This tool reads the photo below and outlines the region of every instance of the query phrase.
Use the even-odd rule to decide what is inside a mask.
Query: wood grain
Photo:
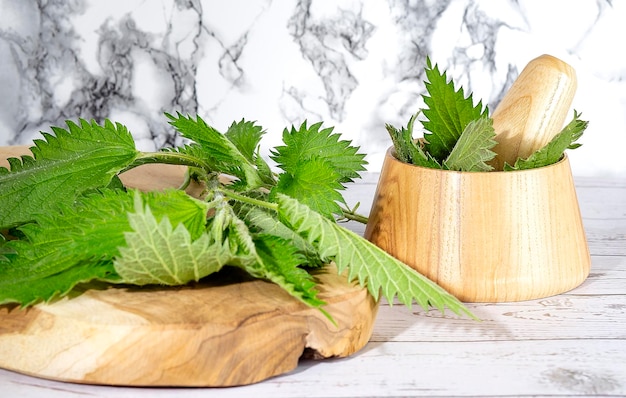
[[[463,301],[474,302],[493,302],[526,300],[550,296],[567,291],[581,284],[589,273],[590,259],[574,186],[567,157],[558,163],[544,168],[512,172],[457,172],[419,167],[398,161],[390,148],[386,155],[365,234],[366,238],[442,286]]]
[[[325,309],[337,321],[335,326],[319,311],[306,306],[272,283],[250,279],[241,273],[228,269],[199,283],[177,288],[114,286],[96,283],[79,286],[68,298],[22,310],[10,305],[0,306],[0,368],[45,378],[82,383],[137,386],[229,386],[250,384],[290,371],[296,367],[302,355],[319,358],[344,357],[359,351],[370,339],[378,305],[366,291],[337,274],[334,266],[330,265],[315,274],[319,284],[319,297],[327,302]],[[185,169],[173,166],[142,166],[121,177],[127,184],[144,189],[160,189],[179,186]],[[0,156],[14,156],[28,151],[26,147],[0,149]]]
[[[502,170],[505,162],[513,166],[518,157],[525,158],[544,146],[562,129],[574,97],[577,85],[575,70],[571,66],[559,59],[549,55],[545,54],[530,61],[522,71],[496,108],[492,115],[497,144],[493,149],[497,155],[490,164],[497,170]]]

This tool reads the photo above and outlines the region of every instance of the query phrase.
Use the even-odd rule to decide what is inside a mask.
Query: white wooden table
[[[592,271],[587,281],[573,291],[554,297],[518,303],[486,304],[470,304],[468,308],[483,321],[479,322],[433,311],[427,313],[416,307],[410,310],[403,306],[382,303],[370,343],[361,351],[350,358],[318,361],[302,360],[296,371],[250,386],[222,389],[171,389],[129,388],[81,385],[49,381],[0,370],[0,397],[8,397],[205,397],[306,397],[493,396],[626,396],[626,178],[604,179],[576,178],[576,186],[592,258]],[[350,203],[361,201],[360,213],[366,214],[371,204],[378,176],[369,173],[346,194]],[[353,228],[361,233],[364,228],[358,224]]]

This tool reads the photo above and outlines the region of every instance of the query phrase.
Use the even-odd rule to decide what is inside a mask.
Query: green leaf
[[[268,280],[276,284],[307,305],[318,308],[325,303],[316,297],[315,284],[307,272],[296,267],[306,262],[305,258],[296,246],[287,240],[280,237],[263,233],[255,233],[248,228],[244,221],[237,217],[231,207],[226,207],[220,224],[226,227],[228,231],[227,236],[229,248],[232,256],[228,261],[229,265],[234,265],[244,270],[254,277]]]
[[[8,262],[0,263],[0,303],[17,302],[26,305],[39,301],[48,301],[57,295],[64,295],[79,283],[94,279],[118,280],[112,261],[121,246],[125,245],[124,233],[132,231],[127,214],[134,210],[134,195],[141,195],[145,203],[149,204],[159,219],[167,216],[173,225],[182,224],[192,231],[192,236],[198,236],[204,229],[208,206],[179,191],[142,193],[117,190],[102,190],[78,198],[75,206],[64,205],[49,214],[37,215],[36,222],[21,226],[18,230],[22,235],[20,240],[7,241],[3,246]]]
[[[323,306],[325,302],[317,298],[316,283],[311,275],[299,266],[305,262],[306,260],[298,250],[288,241],[275,236],[265,234],[261,234],[256,236],[254,240],[258,263],[262,264],[264,269],[263,276],[281,287],[290,294],[310,306],[317,308]]]
[[[493,126],[493,120],[486,116],[468,123],[444,164],[449,170],[468,171],[489,171],[493,169],[487,162],[494,158],[496,154],[491,149],[496,145],[495,136],[495,132]]]
[[[332,134],[332,128],[320,129],[321,123],[315,124],[308,128],[305,121],[297,131],[293,126],[290,132],[285,128],[283,135],[283,141],[286,145],[276,147],[272,152],[271,157],[284,172],[280,174],[278,182],[271,192],[272,197],[279,193],[286,194],[304,202],[315,210],[330,218],[335,214],[341,214],[341,207],[335,202],[343,202],[343,198],[339,192],[345,188],[342,183],[349,182],[359,177],[358,172],[365,170],[364,155],[358,153],[358,148],[351,146],[349,141],[339,140],[339,134]]]
[[[225,137],[230,140],[244,157],[253,164],[255,162],[256,152],[259,146],[262,137],[265,133],[262,127],[257,125],[253,122],[242,119],[240,122],[233,122],[225,134]]]
[[[137,197],[149,207],[158,221],[167,217],[173,226],[184,225],[194,240],[204,233],[209,206],[205,202],[195,199],[184,192],[172,189],[161,191],[141,192],[137,190],[119,191],[103,191],[78,199],[77,205],[72,211],[67,210],[53,217],[55,226],[73,225],[72,229],[65,232],[73,242],[74,248],[79,248],[85,252],[113,258],[119,254],[119,247],[124,246],[126,241],[124,233],[132,231],[129,217],[136,209]]]
[[[324,265],[317,252],[313,246],[303,238],[278,220],[275,212],[255,206],[240,203],[233,206],[238,217],[243,220],[253,233],[272,235],[288,241],[301,253],[306,257],[306,265],[310,267],[320,267]]]
[[[437,168],[441,168],[440,164],[428,154],[423,149],[420,141],[413,138],[413,131],[414,123],[418,114],[414,114],[410,119],[405,129],[404,127],[400,130],[389,124],[386,124],[386,128],[393,142],[396,158],[403,162],[423,167]]]
[[[114,261],[115,269],[120,276],[123,283],[131,283],[137,285],[157,284],[166,285],[182,285],[192,281],[196,281],[221,269],[230,257],[228,249],[220,239],[216,241],[206,232],[193,241],[191,234],[184,224],[179,224],[174,228],[168,217],[164,216],[161,221],[157,221],[149,206],[145,206],[141,196],[135,195],[135,211],[128,215],[132,231],[125,233],[126,245],[119,248],[120,254]]]
[[[43,277],[38,274],[31,273],[18,267],[13,268],[0,263],[0,304],[18,303],[25,307],[41,301],[48,302],[57,297],[63,297],[73,289],[77,284],[97,279],[107,280],[116,277],[111,261],[98,261],[90,260],[86,261],[75,262],[73,266]]]
[[[198,115],[195,120],[191,117],[186,117],[177,112],[177,116],[166,114],[173,126],[180,132],[182,136],[191,140],[198,144],[201,150],[194,146],[190,146],[185,149],[191,151],[190,155],[201,158],[202,162],[208,165],[210,171],[229,174],[238,178],[240,182],[234,186],[241,190],[249,190],[257,188],[263,185],[263,181],[254,164],[237,146],[241,146],[244,153],[248,151],[249,142],[243,143],[242,132],[231,132],[231,137],[236,141],[237,145],[223,134],[207,124]],[[257,131],[253,129],[251,134],[256,135]]]
[[[15,254],[14,250],[9,248],[6,244],[6,240],[5,236],[0,233],[0,267],[2,262],[4,262],[9,261],[7,257],[5,255],[11,254]]]
[[[107,186],[111,182],[115,175],[132,163],[138,154],[131,135],[124,126],[106,121],[102,127],[94,121],[90,123],[80,119],[80,126],[68,120],[67,125],[69,130],[53,127],[54,135],[43,133],[44,140],[35,140],[35,145],[30,149],[34,157],[24,156],[20,159],[14,158],[9,159],[10,171],[0,166],[0,227],[8,227],[31,221],[35,214],[50,211],[60,203],[72,203],[79,194],[90,189]]]
[[[9,261],[0,265],[0,303],[16,302],[25,306],[40,301],[49,301],[55,297],[67,294],[76,284],[99,278],[114,278],[115,274],[111,261],[111,252],[116,250],[116,245],[121,242],[126,216],[123,211],[124,203],[116,200],[118,196],[108,196],[107,200],[94,200],[99,206],[94,208],[86,207],[82,204],[75,209],[69,206],[63,206],[61,211],[38,216],[36,223],[26,224],[17,230],[24,235],[20,240],[7,241],[6,246],[16,254],[7,256]],[[92,201],[96,194],[91,194],[85,203]],[[118,218],[115,214],[124,214]]]
[[[471,314],[456,298],[428,279],[394,258],[384,251],[358,235],[321,216],[296,200],[284,195],[278,195],[279,215],[283,221],[316,247],[322,259],[335,261],[339,274],[348,269],[348,280],[357,280],[362,286],[366,286],[371,295],[377,299],[381,293],[391,304],[396,296],[400,302],[410,307],[414,301],[427,310],[431,305],[442,311],[447,307],[457,314]]]
[[[285,129],[283,133],[284,146],[278,146],[271,151],[271,158],[277,163],[279,168],[290,174],[294,174],[301,164],[313,159],[321,159],[328,163],[337,174],[341,183],[350,182],[360,177],[359,172],[364,170],[367,163],[364,159],[365,155],[358,153],[359,148],[351,146],[350,141],[340,140],[340,134],[332,134],[333,127],[320,130],[322,123],[317,123],[307,127],[306,120],[297,131],[293,126],[290,131]]]
[[[233,122],[225,134],[226,138],[230,140],[250,163],[256,166],[257,173],[263,182],[270,185],[275,185],[275,180],[272,171],[267,163],[260,154],[260,141],[265,132],[262,127],[257,125],[253,122],[242,120],[239,122]]]
[[[547,166],[558,162],[563,156],[566,149],[575,149],[581,145],[575,142],[581,137],[588,125],[587,121],[579,120],[580,114],[574,111],[574,115],[573,120],[564,127],[562,131],[558,134],[545,146],[532,154],[527,159],[518,159],[513,166],[506,164],[503,166],[505,171],[523,170]]]
[[[304,162],[298,163],[290,173],[284,173],[280,174],[278,182],[271,192],[269,197],[273,198],[279,193],[287,195],[300,201],[326,217],[332,218],[334,214],[341,214],[341,208],[336,202],[343,201],[343,197],[339,192],[343,187],[339,182],[340,176],[328,161],[324,159],[316,158],[312,158]]]
[[[468,123],[488,114],[488,109],[482,107],[482,101],[474,107],[471,93],[466,99],[462,87],[455,91],[453,80],[447,81],[446,72],[441,73],[436,64],[432,67],[431,62],[427,57],[427,66],[425,70],[427,80],[425,84],[428,94],[422,96],[427,107],[423,112],[427,119],[422,123],[426,131],[424,135],[427,151],[437,160],[441,162],[448,157]]]

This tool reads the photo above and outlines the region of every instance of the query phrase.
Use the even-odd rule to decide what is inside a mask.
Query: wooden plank
[[[324,367],[313,366],[301,374],[285,380],[285,384],[297,377],[297,387],[304,391],[310,391],[317,386],[324,385],[333,396],[368,396],[372,397],[399,396],[474,396],[589,395],[596,394],[617,395],[626,393],[626,366],[623,361],[624,355],[624,340],[561,340],[556,341],[428,343],[371,343],[363,353],[348,361],[336,361]],[[269,382],[282,388],[281,378]]]
[[[562,295],[550,298],[514,303],[482,304],[468,304],[469,309],[481,320],[480,322],[457,318],[451,314],[443,315],[434,311],[426,313],[420,309],[409,310],[401,306],[381,304],[370,342],[422,342],[426,341],[439,342],[544,340],[575,339],[581,337],[588,339],[623,339],[626,354],[626,328],[615,325],[626,325],[626,294],[624,295],[590,296]]]
[[[408,309],[399,305],[390,306],[385,302],[381,302],[371,341],[416,341],[494,341],[573,338],[584,336],[584,338],[617,338],[626,339],[626,327],[615,327],[626,323],[626,257],[607,257],[594,258],[594,271],[583,285],[569,293],[543,299],[508,303],[484,304],[478,303],[468,304],[468,308],[479,318],[481,322],[460,318],[452,314],[443,315],[436,311],[425,312],[419,308]]]
[[[626,294],[626,256],[592,256],[592,268],[589,276],[583,284],[569,293],[579,295],[605,295]]]
[[[312,360],[303,361],[296,372],[270,379],[256,385],[223,389],[182,390],[113,388],[56,383],[17,376],[8,381],[0,371],[0,389],[10,397],[24,391],[40,391],[48,398],[83,396],[115,398],[130,397],[169,397],[186,398],[190,397],[255,398],[269,396],[275,398],[300,396],[317,397],[379,397],[436,396],[478,397],[513,396],[622,396],[626,394],[626,369],[623,340],[578,340],[574,339],[507,342],[473,342],[371,343],[355,357],[320,362]]]
[[[586,231],[589,248],[592,255],[626,255],[626,181],[615,180],[611,183],[601,181],[597,182],[586,178],[577,189],[583,222]]]

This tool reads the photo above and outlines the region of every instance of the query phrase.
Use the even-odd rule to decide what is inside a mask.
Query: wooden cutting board
[[[322,313],[299,302],[272,283],[251,279],[241,272],[227,269],[198,283],[176,288],[115,286],[99,283],[84,285],[72,292],[69,297],[23,310],[13,305],[0,305],[0,368],[49,379],[81,383],[134,386],[232,386],[250,384],[293,370],[302,356],[318,358],[345,357],[355,353],[367,343],[371,335],[378,306],[366,290],[348,282],[330,265],[315,275],[319,282],[320,298],[328,303],[325,308],[338,323],[334,326]],[[185,168],[174,166],[151,165],[138,168],[123,175],[122,180],[128,185],[143,189],[160,189],[179,186]],[[0,147],[0,165],[7,167],[6,158],[30,152],[27,147]]]

